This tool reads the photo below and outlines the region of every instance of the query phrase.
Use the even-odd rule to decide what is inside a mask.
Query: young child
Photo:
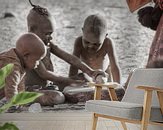
[[[100,69],[107,73],[109,75],[111,70],[111,74],[108,78],[108,81],[111,81],[110,77],[112,76],[113,77],[113,81],[116,82],[120,83],[120,70],[117,61],[115,53],[113,44],[111,40],[107,37],[107,25],[106,21],[102,16],[98,15],[91,15],[86,18],[82,29],[83,33],[83,35],[79,37],[75,40],[73,54],[74,55],[81,59],[84,62],[90,67],[93,69]],[[74,67],[76,66],[70,66],[69,77],[78,75],[78,68]]]
[[[111,40],[107,36],[107,25],[106,21],[103,16],[97,15],[90,15],[85,19],[84,24],[82,29],[83,33],[83,35],[78,37],[75,41],[74,46],[73,55],[77,56],[79,58],[90,67],[93,69],[100,69],[108,74],[108,78],[107,81],[112,81],[116,82],[120,84],[121,82],[121,76],[120,71],[115,53],[113,44]],[[69,95],[69,91],[71,94],[74,87],[69,86],[71,87],[67,87],[64,89],[64,93],[69,100],[70,98],[70,101],[76,97],[77,98],[81,97],[80,94],[83,95],[82,90],[81,88],[78,92],[76,88],[76,94],[74,91],[74,96]],[[78,68],[74,66],[70,66],[69,76],[71,77],[75,77],[78,79],[84,79],[84,74],[82,77],[82,74],[78,72]],[[83,99],[83,100],[87,100],[91,99],[91,96],[87,96],[93,94],[91,91],[90,93],[86,93],[84,97],[88,97],[87,99]],[[123,87],[116,91],[122,96],[124,93]],[[109,94],[104,92],[102,96],[107,98],[106,94],[108,95]],[[120,91],[122,91],[122,95],[121,93]],[[83,90],[84,92],[84,87]]]
[[[37,34],[44,42],[47,48],[47,53],[46,57],[42,60],[41,61],[39,67],[38,65],[38,69],[32,69],[34,70],[28,72],[27,74],[26,81],[26,86],[32,87],[35,85],[41,86],[45,88],[48,80],[54,82],[52,83],[59,86],[59,90],[62,91],[64,87],[73,83],[83,83],[83,81],[75,80],[69,78],[58,76],[53,73],[53,67],[52,62],[50,58],[52,53],[60,58],[73,65],[80,69],[85,73],[89,74],[88,75],[96,77],[97,74],[104,74],[100,72],[102,71],[95,71],[82,62],[76,57],[67,53],[59,48],[51,42],[52,38],[51,35],[53,32],[54,31],[53,28],[52,18],[50,14],[47,9],[42,7],[31,4],[33,7],[30,11],[27,17],[28,31]],[[46,101],[48,102],[42,101],[45,102],[40,104],[45,105],[54,105],[54,103],[54,102],[49,103],[49,102],[55,100],[50,98],[50,97],[50,95]],[[58,97],[58,103],[63,103],[65,101],[60,99],[63,98],[63,94],[60,93],[59,96],[60,94],[61,98]],[[55,102],[56,105],[57,103],[57,102]]]
[[[16,44],[16,48],[13,48],[7,51],[0,53],[0,68],[1,68],[10,63],[13,63],[14,65],[12,72],[7,76],[4,88],[0,90],[2,92],[3,90],[3,96],[1,94],[1,98],[4,97],[6,97],[7,100],[9,100],[15,95],[20,92],[25,90],[23,79],[24,76],[26,71],[35,68],[37,68],[37,65],[39,65],[39,60],[40,60],[46,55],[46,51],[45,46],[42,41],[37,35],[30,33],[25,33],[27,34],[23,34],[17,41]]]

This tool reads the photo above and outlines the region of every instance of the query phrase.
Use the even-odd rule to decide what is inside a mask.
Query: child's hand
[[[102,75],[98,75],[95,80],[95,83],[99,84],[103,84],[106,83],[108,78]]]
[[[96,83],[106,83],[108,78],[108,74],[104,72],[101,70],[96,70],[95,72],[94,70],[93,77],[93,81]]]

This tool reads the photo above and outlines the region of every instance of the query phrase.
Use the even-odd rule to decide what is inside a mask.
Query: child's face
[[[39,24],[37,29],[35,33],[36,34],[40,37],[45,44],[46,46],[50,41],[51,39],[52,41],[52,36],[51,36],[53,32],[53,26],[51,21],[46,19],[44,21]]]
[[[90,53],[96,53],[101,47],[102,46],[105,39],[106,34],[105,36],[104,34],[102,35],[96,36],[92,33],[88,33],[83,31],[83,35],[82,39],[83,47]]]
[[[25,67],[28,71],[29,70],[37,68],[38,64],[39,66],[39,62],[42,58],[43,59],[44,56],[36,55],[35,56],[31,54],[32,55],[28,54],[30,55],[26,55],[24,59],[26,60],[24,60],[25,66]]]

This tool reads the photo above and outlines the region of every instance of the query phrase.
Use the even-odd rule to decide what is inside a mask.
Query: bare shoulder
[[[79,53],[82,49],[83,48],[82,41],[82,36],[78,37],[77,37],[74,44],[74,51],[79,51],[78,52]],[[77,53],[77,52],[76,52],[76,53]]]
[[[112,45],[112,40],[109,38],[105,38],[104,44],[105,43],[107,45]]]
[[[82,36],[80,36],[76,38],[74,45],[77,46],[82,46]]]
[[[111,39],[109,38],[105,38],[104,44],[105,50],[106,48],[109,52],[113,50],[113,43]]]

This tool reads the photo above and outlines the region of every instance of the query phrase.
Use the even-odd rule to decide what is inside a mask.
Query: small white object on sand
[[[95,80],[97,80],[95,82],[99,84],[104,83],[108,82],[107,81],[107,77],[105,77],[102,75],[98,75]]]

